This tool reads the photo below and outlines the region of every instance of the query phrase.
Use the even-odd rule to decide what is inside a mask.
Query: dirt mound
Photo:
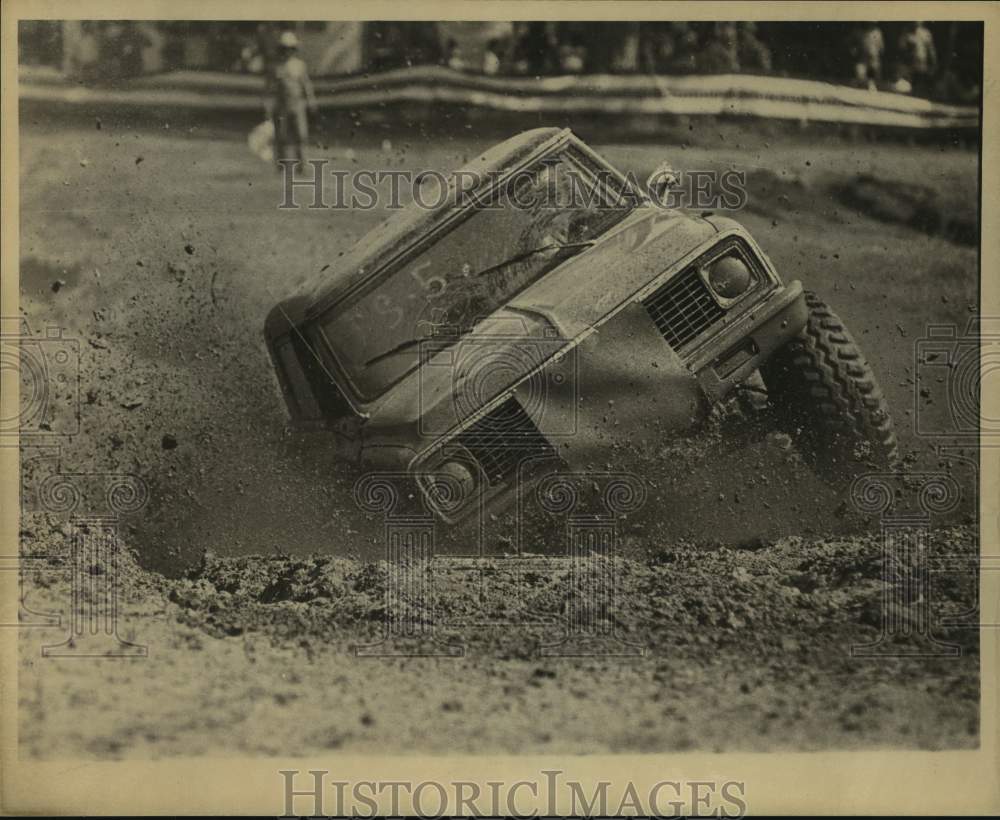
[[[568,559],[537,556],[474,559],[438,558],[414,568],[423,584],[408,584],[388,612],[386,592],[401,567],[324,556],[222,558],[210,554],[186,578],[166,583],[167,596],[181,608],[187,622],[217,637],[260,631],[280,642],[314,639],[343,646],[374,642],[390,616],[439,627],[438,640],[475,647],[490,654],[508,652],[515,642],[523,655],[525,639],[544,641],[565,630],[567,613],[590,604],[599,580],[614,578],[613,632],[624,642],[647,647],[656,654],[706,646],[778,651],[793,646],[821,657],[833,646],[873,641],[881,631],[885,571],[879,536],[833,539],[784,538],[764,549],[749,550],[687,542],[661,546],[632,542],[637,558],[590,559],[577,564]],[[934,622],[970,607],[974,597],[975,577],[965,574],[962,562],[978,554],[973,527],[934,530],[928,560],[951,561],[938,576],[932,597]],[[961,645],[965,653],[978,651],[976,630],[943,627],[935,630],[937,637]],[[900,648],[919,635],[900,636]]]
[[[978,742],[978,630],[944,626],[940,617],[968,611],[975,599],[975,578],[962,570],[978,548],[972,527],[932,531],[927,558],[952,557],[954,573],[935,573],[928,612],[936,638],[962,648],[959,657],[902,657],[914,647],[920,623],[874,658],[851,657],[851,645],[875,642],[883,628],[881,545],[876,538],[786,539],[756,551],[692,543],[642,544],[642,558],[615,561],[616,600],[596,621],[611,626],[614,654],[558,657],[540,650],[565,647],[570,614],[592,598],[603,567],[535,556],[472,562],[442,557],[431,562],[427,596],[403,594],[391,610],[386,607],[390,566],[331,557],[206,557],[186,578],[171,580],[142,571],[128,552],[119,556],[118,635],[149,650],[144,659],[62,663],[39,657],[40,645],[59,643],[63,628],[20,630],[20,741],[23,755],[43,759],[71,754],[93,759],[240,754],[378,753],[390,748],[404,753],[570,753],[791,750],[869,748],[970,748]],[[49,566],[24,573],[25,607],[33,613],[66,612],[72,598],[61,533],[38,521],[36,541],[50,557]],[[416,638],[400,646],[383,641],[391,612],[404,615]],[[391,657],[396,647],[425,657]],[[913,611],[891,612],[899,625]],[[355,656],[357,645],[374,652]]]
[[[957,243],[975,246],[980,241],[975,202],[964,201],[964,207],[946,201],[937,190],[923,184],[886,179],[867,174],[861,174],[848,181],[834,186],[834,194],[844,205],[884,222],[908,226],[925,234],[943,237]]]

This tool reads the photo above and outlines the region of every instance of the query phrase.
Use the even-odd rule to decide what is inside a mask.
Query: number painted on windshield
[[[432,262],[428,261],[410,271],[410,274],[428,293],[429,298],[436,298],[443,294],[447,288],[447,283],[445,279],[438,275],[422,275],[421,271],[430,266]]]
[[[379,294],[374,301],[374,305],[377,311],[384,317],[389,317],[389,327],[393,329],[397,327],[403,319],[404,315],[403,309],[394,303],[390,297],[384,294]]]

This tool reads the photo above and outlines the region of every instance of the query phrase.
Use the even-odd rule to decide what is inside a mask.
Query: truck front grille
[[[724,317],[725,312],[714,299],[696,267],[692,266],[673,277],[646,299],[643,303],[657,327],[674,350],[679,352],[699,335]]]
[[[455,441],[465,447],[477,461],[492,485],[506,481],[514,477],[520,464],[528,459],[533,460],[555,456],[555,449],[544,436],[515,398],[511,397],[460,433]]]

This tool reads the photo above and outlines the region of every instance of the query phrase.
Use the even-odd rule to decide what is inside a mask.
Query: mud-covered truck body
[[[319,279],[270,311],[265,337],[293,424],[329,433],[338,460],[366,469],[410,474],[438,516],[458,520],[469,510],[508,506],[520,486],[551,465],[579,471],[614,462],[625,450],[641,451],[693,427],[740,385],[761,374],[774,403],[786,403],[784,419],[796,429],[820,427],[825,432],[813,442],[829,460],[865,441],[869,457],[892,458],[896,445],[878,388],[865,392],[869,370],[829,372],[826,354],[862,364],[849,337],[833,334],[828,316],[810,321],[817,302],[798,282],[784,283],[750,234],[730,219],[663,208],[646,196],[567,129],[530,130],[496,146],[454,175],[431,208],[417,202],[396,213],[323,271]]]

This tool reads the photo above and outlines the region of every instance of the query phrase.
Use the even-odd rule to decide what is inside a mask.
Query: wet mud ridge
[[[886,569],[878,535],[824,540],[790,537],[756,550],[689,544],[652,548],[642,558],[575,559],[547,556],[476,558],[441,557],[407,567],[322,556],[221,558],[210,554],[184,578],[165,583],[165,592],[187,622],[217,637],[258,630],[277,641],[307,639],[348,646],[377,638],[390,617],[403,617],[410,623],[441,629],[438,638],[465,644],[487,654],[506,641],[520,643],[529,655],[532,641],[558,640],[576,606],[608,606],[600,615],[613,621],[613,633],[624,641],[647,647],[651,653],[710,645],[785,649],[794,644],[804,651],[826,650],[839,641],[844,647],[876,639],[882,628]],[[934,551],[944,562],[932,597],[935,621],[969,608],[974,582],[963,561],[976,555],[974,530],[960,527],[933,532]],[[961,645],[966,652],[977,650],[975,629],[936,629],[935,636]],[[921,638],[914,622],[896,636],[904,653],[909,640]],[[904,606],[887,614],[899,619],[915,618],[919,608]],[[603,602],[596,591],[602,582],[614,583],[614,593]],[[403,573],[409,590],[387,595]],[[511,629],[524,632],[511,639]]]
[[[878,535],[823,539],[784,538],[755,550],[688,543],[652,547],[639,558],[576,563],[565,557],[435,558],[399,583],[400,566],[327,556],[219,557],[209,554],[183,578],[170,579],[144,571],[129,557],[119,562],[118,635],[147,649],[145,657],[63,660],[41,657],[40,644],[52,643],[51,630],[22,630],[19,688],[22,749],[33,758],[48,758],[54,750],[98,758],[215,754],[301,754],[307,752],[456,752],[569,753],[875,748],[969,748],[979,743],[978,630],[967,627],[977,580],[966,571],[978,548],[972,527],[935,530],[919,560],[934,563],[933,584],[923,603],[898,597],[886,603],[882,548]],[[65,576],[50,571],[27,574],[25,604],[32,612],[64,612],[72,596]],[[602,607],[600,592],[611,578],[615,596]],[[876,647],[868,657],[851,647]]]

